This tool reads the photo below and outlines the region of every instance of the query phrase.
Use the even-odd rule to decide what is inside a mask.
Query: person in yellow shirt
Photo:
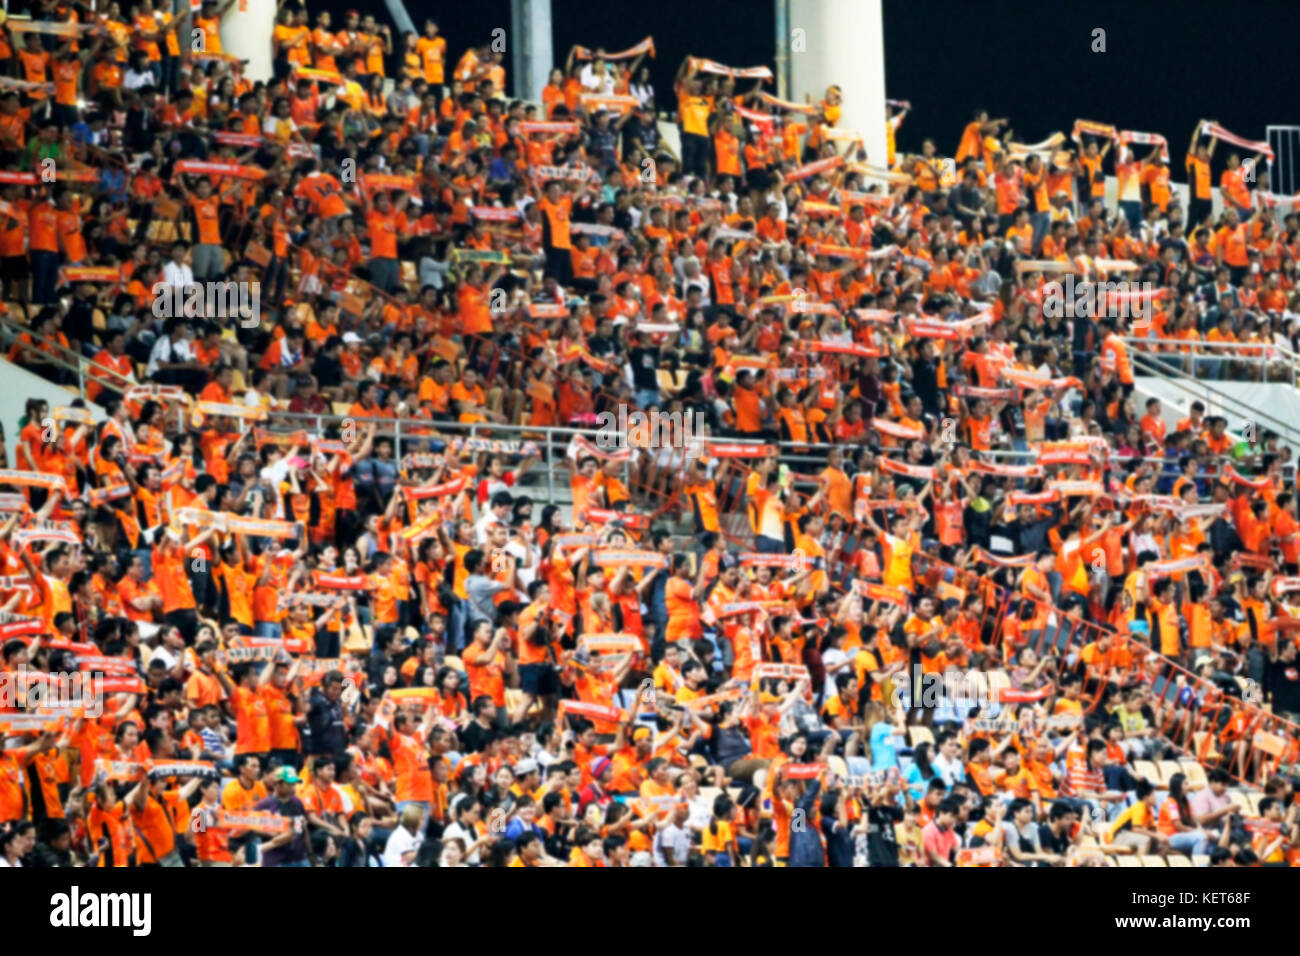
[[[701,834],[701,848],[709,865],[721,867],[738,866],[737,847],[733,823],[738,808],[725,792],[714,798],[712,819]]]
[[[694,67],[688,57],[679,69],[676,85],[678,96],[681,143],[682,172],[706,178],[710,173],[709,162],[712,151],[708,125],[709,117],[713,110],[713,97],[706,95],[703,83],[696,77]]]

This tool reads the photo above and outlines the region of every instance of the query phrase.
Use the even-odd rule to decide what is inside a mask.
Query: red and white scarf
[[[1240,137],[1218,124],[1205,119],[1200,126],[1200,134],[1211,136],[1215,138],[1266,156],[1270,161],[1274,159],[1274,153],[1267,141],[1253,141]]]

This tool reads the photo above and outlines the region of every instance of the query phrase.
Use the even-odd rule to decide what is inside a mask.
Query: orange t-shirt
[[[271,749],[270,721],[266,701],[260,694],[243,687],[236,687],[232,699],[233,708],[237,723],[236,753],[265,753]]]
[[[185,557],[177,552],[169,554],[155,549],[152,564],[162,597],[164,614],[177,610],[194,609],[196,604],[184,563]]]

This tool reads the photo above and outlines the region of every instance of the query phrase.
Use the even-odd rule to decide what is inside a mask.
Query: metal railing
[[[305,430],[322,436],[329,430],[342,431],[347,422],[359,427],[375,424],[377,436],[393,440],[394,459],[400,460],[407,451],[450,438],[479,438],[503,441],[531,442],[536,445],[543,462],[551,466],[544,469],[548,496],[553,502],[556,497],[556,463],[563,455],[574,437],[581,436],[594,442],[607,440],[608,434],[597,428],[481,422],[471,423],[406,418],[366,417],[326,413],[312,414],[271,410],[264,426],[292,431]],[[695,435],[692,440],[705,444],[759,444],[777,446],[783,461],[792,464],[824,464],[826,453],[835,448],[845,449],[845,445],[774,442],[733,436]],[[178,413],[183,419],[184,409],[178,406]],[[652,454],[660,449],[650,448]],[[241,429],[249,426],[241,422]]]
[[[1278,753],[1278,739],[1289,745],[1300,738],[1300,727],[1255,701],[1232,695],[1132,635],[1118,632],[1110,624],[1090,620],[1028,595],[1016,593],[973,568],[959,568],[928,553],[917,554],[918,572],[933,590],[942,582],[968,591],[977,590],[984,596],[985,614],[978,631],[994,647],[1008,640],[1006,626],[1021,603],[1030,603],[1039,610],[1034,619],[1047,622],[1029,633],[1017,633],[1012,648],[1031,647],[1038,655],[1053,654],[1072,657],[1071,670],[1082,666],[1077,658],[1084,645],[1107,634],[1130,652],[1130,664],[1115,673],[1122,676],[1121,684],[1147,684],[1158,707],[1156,730],[1163,739],[1203,764],[1216,762],[1241,784],[1256,787],[1288,762],[1286,753]],[[1213,752],[1232,715],[1240,715],[1242,728],[1230,760]],[[1099,679],[1093,692],[1084,694],[1084,711],[1092,712],[1099,706],[1107,681]],[[991,633],[986,633],[985,621],[992,623]]]
[[[1293,448],[1300,448],[1300,425],[1280,419],[1246,401],[1214,386],[1211,382],[1184,371],[1179,366],[1163,361],[1161,356],[1134,350],[1131,354],[1135,373],[1146,375],[1159,379],[1189,398],[1202,401],[1206,406],[1208,414],[1222,414],[1269,429],[1278,435]],[[1294,387],[1296,382],[1292,379],[1289,383]]]
[[[35,345],[43,349],[46,364],[52,365],[76,376],[76,382],[80,395],[88,404],[92,401],[86,397],[86,386],[88,379],[93,379],[106,388],[122,390],[132,385],[131,380],[108,368],[98,365],[79,351],[40,335],[31,328],[5,316],[0,316],[0,334],[6,347],[13,345],[21,335],[27,335]]]
[[[1225,381],[1251,381],[1288,383],[1294,386],[1300,381],[1300,355],[1283,346],[1263,343],[1230,343],[1193,340],[1126,337],[1121,340],[1127,344],[1133,357],[1145,356],[1168,368],[1177,368],[1185,374],[1209,373]],[[1236,374],[1239,366],[1252,370],[1247,377]],[[1269,378],[1270,369],[1276,374]]]

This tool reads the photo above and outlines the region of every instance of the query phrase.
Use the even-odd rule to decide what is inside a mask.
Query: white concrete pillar
[[[253,81],[270,81],[273,75],[273,59],[272,34],[275,24],[276,0],[238,0],[224,15],[220,29],[222,48],[224,52],[233,54],[248,61],[243,74]]]
[[[508,48],[512,57],[511,77],[514,97],[540,103],[543,91],[548,81],[550,71],[555,64],[553,49],[553,33],[550,0],[511,0],[512,33]]]
[[[814,103],[824,98],[827,87],[833,84],[840,86],[843,96],[843,112],[837,127],[863,134],[869,162],[884,167],[886,155],[885,61],[884,56],[882,0],[789,0],[789,19],[790,101],[805,102],[805,94],[810,94]]]

